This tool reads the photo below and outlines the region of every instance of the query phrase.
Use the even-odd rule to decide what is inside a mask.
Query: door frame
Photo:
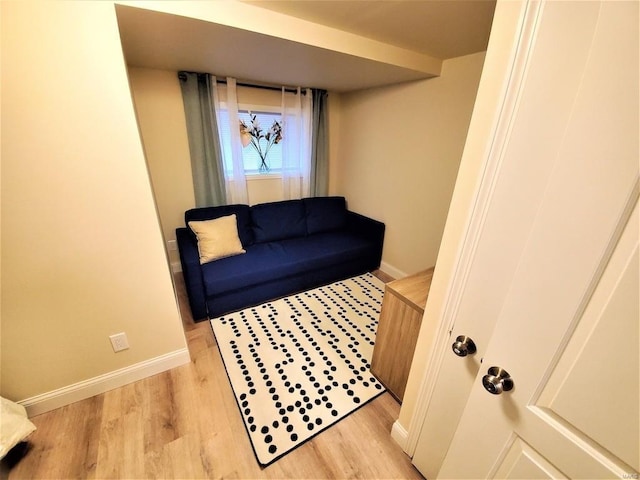
[[[484,68],[462,160],[469,155],[475,155],[481,150],[482,156],[475,181],[476,185],[468,203],[463,206],[468,212],[459,238],[451,238],[460,244],[450,269],[450,277],[443,291],[442,311],[437,319],[437,326],[424,373],[420,380],[415,407],[409,423],[404,451],[413,458],[445,355],[449,353],[450,334],[453,330],[459,306],[464,295],[468,277],[484,227],[487,212],[491,203],[496,182],[500,174],[505,151],[518,108],[522,85],[526,79],[531,51],[535,44],[537,24],[544,5],[543,1],[502,2],[498,0]],[[490,124],[489,134],[481,140],[482,145],[468,145],[475,129],[485,130],[486,123]],[[504,45],[505,38],[496,37],[495,28],[504,29],[509,43],[505,51]],[[500,72],[499,78],[487,78],[487,69],[494,69],[493,74]],[[436,265],[434,284],[437,280],[438,269]],[[484,108],[477,109],[481,101],[485,103]],[[428,302],[425,317],[430,313]],[[498,50],[495,58],[491,55]],[[486,329],[494,327],[487,324]],[[458,418],[463,414],[460,410]]]

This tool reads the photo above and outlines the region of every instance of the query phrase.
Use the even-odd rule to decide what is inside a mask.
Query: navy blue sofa
[[[380,266],[385,228],[383,223],[347,210],[344,197],[315,197],[296,200],[258,204],[253,206],[241,205],[195,208],[185,212],[185,222],[208,220],[235,214],[238,227],[238,235],[246,253],[216,260],[200,265],[196,235],[188,227],[178,228],[176,234],[183,274],[191,310],[195,321],[212,318],[264,302],[374,270]]]

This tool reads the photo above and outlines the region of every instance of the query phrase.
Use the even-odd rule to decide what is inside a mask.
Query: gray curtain
[[[328,192],[328,163],[329,159],[328,142],[328,127],[327,104],[328,94],[326,90],[312,89],[312,144],[310,182],[310,192],[311,196],[327,196]]]
[[[185,112],[194,186],[196,207],[224,205],[226,201],[225,180],[223,164],[222,150],[219,139],[217,122],[213,107],[211,78],[208,74],[185,72],[179,72],[178,77],[180,81]]]

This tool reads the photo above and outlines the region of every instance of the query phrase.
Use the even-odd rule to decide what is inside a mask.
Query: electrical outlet
[[[114,352],[117,352],[128,349],[129,347],[128,341],[125,332],[120,333],[109,336]]]
[[[177,251],[177,241],[175,240],[167,240],[168,250],[173,251]]]

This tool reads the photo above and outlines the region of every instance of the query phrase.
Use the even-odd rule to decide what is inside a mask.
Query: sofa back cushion
[[[307,234],[313,234],[342,229],[346,226],[347,216],[346,202],[344,197],[314,197],[312,198],[305,198],[303,201],[307,218]]]
[[[304,203],[300,200],[287,200],[289,201],[272,202],[255,205],[251,207],[251,214],[254,237],[256,243],[275,241],[296,237],[305,236],[307,232]]]
[[[185,212],[185,224],[188,225],[190,221],[205,221],[235,214],[238,228],[238,235],[243,246],[246,247],[254,243],[253,231],[251,225],[250,207],[247,205],[239,205],[230,205],[211,207],[204,207],[192,209]]]

